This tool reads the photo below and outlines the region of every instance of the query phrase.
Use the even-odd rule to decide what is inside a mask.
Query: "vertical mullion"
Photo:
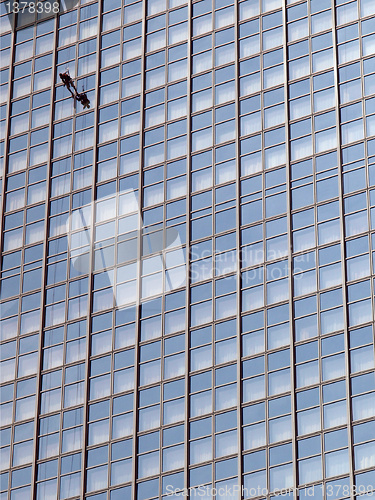
[[[364,80],[364,73],[362,37],[362,23],[358,22],[358,28],[359,50],[361,78],[362,102],[362,115],[364,131],[364,145],[365,149],[364,160],[366,183],[367,186],[370,186],[369,163],[369,155],[367,149],[367,144],[366,139],[368,135],[367,119],[366,114],[366,96]],[[366,193],[367,197],[367,221],[368,225],[367,236],[369,243],[369,253],[368,251],[369,258],[370,270],[374,269],[375,261],[371,249],[372,245],[371,238],[371,213],[370,191],[367,189]],[[370,279],[371,303],[372,310],[374,310],[375,304],[374,300],[375,290],[375,283],[373,279]],[[358,18],[361,19],[361,14],[359,6]],[[350,424],[352,427],[352,418]]]
[[[293,277],[292,240],[292,217],[291,212],[292,208],[291,185],[290,145],[289,132],[289,122],[288,89],[289,76],[288,67],[288,49],[287,45],[288,41],[287,10],[286,0],[284,0],[282,6],[283,26],[284,34],[283,39],[284,73],[285,129],[285,135],[286,149],[285,147],[286,161],[287,209],[288,245],[289,297],[290,361],[291,371],[290,369],[291,383],[291,409],[292,431],[293,467],[293,482],[294,492],[298,491],[298,473],[297,450],[297,429],[296,408],[295,385],[295,363],[294,340],[294,317],[293,300],[294,296]]]
[[[96,180],[97,145],[98,141],[98,107],[100,103],[99,78],[100,78],[100,60],[101,22],[102,2],[98,2],[97,24],[98,28],[96,44],[97,48],[96,57],[96,68],[95,77],[96,85],[94,115],[93,162],[91,189],[91,241],[90,256],[88,276],[88,307],[86,319],[86,346],[85,369],[83,417],[82,461],[81,480],[81,494],[83,499],[86,492],[86,482],[87,454],[86,450],[88,441],[88,414],[89,392],[90,387],[89,380],[90,373],[91,337],[91,317],[93,306],[93,272],[94,268],[95,216]],[[78,72],[78,61],[77,63],[77,74]]]
[[[239,43],[239,9],[238,0],[235,0],[235,17],[234,21],[235,25],[235,90],[236,100],[235,105],[236,109],[235,114],[235,121],[236,137],[235,141],[236,161],[236,255],[237,272],[236,273],[237,286],[236,295],[236,319],[237,341],[237,418],[238,476],[237,483],[241,489],[242,482],[242,406],[241,360],[242,355],[241,342],[241,273],[242,264],[241,241],[241,203],[240,194],[241,180],[240,141],[240,105],[239,60],[240,54]]]
[[[212,384],[211,393],[211,419],[212,417],[211,432],[211,486],[213,489],[215,482],[215,447],[215,434],[216,428],[215,416],[216,406],[215,401],[216,397],[215,380],[215,357],[214,353],[215,345],[215,329],[216,307],[215,283],[216,279],[215,258],[215,247],[216,235],[215,231],[216,207],[215,186],[216,156],[216,143],[215,139],[216,119],[216,94],[217,90],[216,83],[215,49],[216,43],[216,33],[215,10],[216,4],[215,0],[211,0],[211,11],[212,15],[211,26],[212,39],[211,68],[211,76],[212,98],[210,111],[212,127],[211,133],[212,147],[212,166],[213,164],[211,193],[212,199],[211,239],[212,251],[212,261],[213,271],[210,280],[212,309],[211,324],[211,341],[212,351],[211,358],[212,362],[211,375]]]
[[[46,195],[44,239],[44,247],[42,263],[42,288],[44,292],[41,295],[40,318],[40,326],[38,352],[38,364],[36,377],[37,379],[37,387],[35,409],[34,442],[33,459],[31,500],[36,499],[37,489],[37,464],[39,448],[38,444],[40,413],[41,389],[42,373],[43,367],[43,343],[45,316],[45,308],[47,269],[48,247],[49,225],[49,217],[51,177],[52,167],[53,145],[53,127],[52,125],[54,117],[54,102],[56,79],[57,39],[57,32],[58,28],[57,17],[55,17],[54,36],[54,43],[52,59],[52,75],[50,102],[49,124],[50,122],[48,153],[49,170],[47,169],[46,189],[47,189]],[[63,391],[63,385],[61,385],[61,391]]]
[[[187,62],[188,66],[187,73],[187,122],[186,173],[187,186],[186,195],[186,258],[186,284],[185,307],[185,411],[184,434],[184,442],[185,450],[184,455],[185,459],[184,468],[184,488],[188,488],[190,484],[189,479],[189,464],[190,460],[189,445],[190,432],[189,431],[189,415],[190,411],[189,386],[190,353],[189,349],[190,325],[190,242],[191,235],[190,226],[191,200],[191,109],[191,93],[192,87],[191,83],[192,71],[192,38],[193,34],[192,7],[192,0],[188,0],[188,58]]]
[[[341,259],[341,265],[342,281],[343,285],[342,289],[344,308],[343,307],[344,321],[344,337],[345,357],[346,401],[349,464],[349,471],[350,491],[354,492],[354,456],[352,444],[352,426],[351,397],[350,377],[349,338],[349,333],[348,329],[349,325],[348,310],[346,260],[345,237],[345,218],[344,201],[341,147],[342,142],[341,138],[340,115],[340,93],[338,63],[338,53],[336,29],[336,22],[335,1],[331,0],[332,18],[333,57],[334,59],[334,79],[336,100],[335,104],[336,112],[336,126],[337,148],[338,169],[340,224],[341,224],[340,233]]]
[[[138,407],[139,400],[138,395],[139,367],[139,348],[141,325],[141,304],[142,260],[142,245],[143,223],[142,213],[143,201],[143,177],[144,157],[143,153],[144,143],[145,111],[145,81],[146,77],[145,70],[145,55],[147,46],[146,41],[146,21],[148,0],[143,0],[142,5],[142,35],[141,66],[140,112],[140,139],[139,148],[140,152],[139,163],[138,224],[137,259],[138,264],[137,277],[136,317],[135,350],[135,368],[134,372],[135,376],[134,387],[133,419],[132,466],[132,489],[131,496],[132,500],[137,499],[137,474],[138,470],[137,463],[137,449]]]

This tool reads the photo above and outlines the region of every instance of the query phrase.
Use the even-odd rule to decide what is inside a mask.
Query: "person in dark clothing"
[[[60,78],[62,81],[64,86],[68,89],[74,99],[75,95],[74,93],[71,89],[72,86],[74,90],[76,93],[76,89],[73,81],[71,77],[70,78],[69,70],[67,70],[63,73],[59,73]]]
[[[85,92],[80,92],[82,93],[77,93],[76,96],[77,101],[81,102],[82,106],[83,104],[83,109],[89,109],[90,107],[90,102]]]
[[[59,73],[60,78],[65,86],[69,88],[70,86],[70,81],[71,79],[68,73],[66,72],[62,73]]]

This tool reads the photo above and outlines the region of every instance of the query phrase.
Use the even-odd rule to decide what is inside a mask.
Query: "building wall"
[[[46,12],[9,15],[7,3],[0,4],[1,55],[2,234],[1,337],[1,500],[127,499],[178,498],[177,490],[206,498],[230,499],[255,497],[275,499],[282,488],[287,497],[326,499],[352,498],[375,489],[375,401],[373,303],[374,297],[375,129],[375,1],[208,0],[90,1],[81,0],[55,17]],[[83,87],[92,104],[88,111],[72,98],[57,74],[68,69],[80,93]]]

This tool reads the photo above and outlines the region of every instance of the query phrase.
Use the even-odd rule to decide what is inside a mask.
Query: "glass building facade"
[[[44,1],[37,15],[30,6],[18,14],[9,14],[10,2],[0,3],[2,204],[1,229],[1,429],[0,438],[0,500],[140,500],[189,497],[206,499],[275,498],[281,489],[287,498],[343,499],[370,498],[375,490],[374,259],[375,241],[375,0],[142,0],[80,0],[51,16]],[[71,96],[58,76],[68,68],[79,92],[83,86],[92,104],[86,111]]]

